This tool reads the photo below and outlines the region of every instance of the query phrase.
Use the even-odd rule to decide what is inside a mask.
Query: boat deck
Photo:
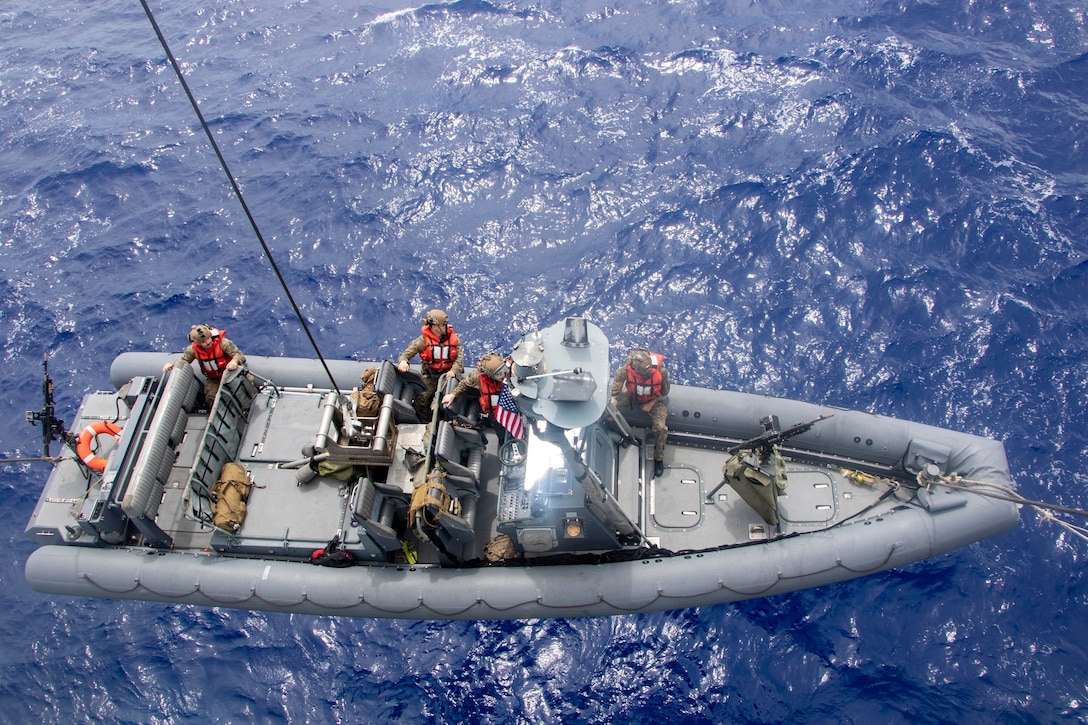
[[[637,408],[618,413],[607,398],[603,357],[589,380],[579,356],[594,348],[571,346],[557,373],[533,377],[514,403],[525,416],[525,437],[499,445],[499,434],[481,425],[479,398],[460,395],[459,407],[434,409],[431,423],[418,423],[413,403],[424,384],[418,374],[400,373],[392,363],[337,361],[340,380],[371,377],[381,403],[376,415],[360,416],[349,398],[322,387],[320,367],[305,359],[254,359],[256,372],[223,379],[210,411],[203,409],[202,382],[189,368],[161,374],[174,355],[120,356],[110,372],[118,391],[89,394],[75,417],[81,461],[69,455],[55,465],[25,531],[39,547],[26,566],[28,583],[44,592],[352,616],[503,618],[611,614],[733,601],[841,581],[916,561],[1007,530],[1019,519],[1015,503],[976,494],[955,483],[964,479],[988,489],[1012,484],[1000,442],[867,413],[742,393],[674,385],[670,391],[669,432],[662,475],[653,477],[650,419]],[[335,540],[361,565],[349,573],[304,563]],[[510,567],[479,565],[508,559]]]
[[[312,441],[328,422],[312,391],[266,388],[255,395],[245,415],[244,434],[235,437],[223,455],[244,465],[253,482],[244,522],[235,533],[217,529],[194,515],[194,495],[189,485],[211,443],[208,412],[179,413],[185,424],[164,486],[146,512],[172,548],[247,557],[306,559],[336,536],[359,558],[374,563],[440,564],[444,559],[432,543],[410,534],[402,513],[384,522],[397,534],[384,549],[376,549],[358,524],[367,515],[360,501],[359,466],[344,481],[327,474],[299,484],[298,471],[280,465],[304,456],[298,441]],[[642,444],[599,446],[616,459],[592,462],[610,483],[609,493],[650,544],[671,551],[691,551],[758,541],[784,534],[818,530],[873,507],[872,516],[897,504],[896,498],[877,503],[888,485],[859,485],[830,468],[792,463],[788,487],[779,499],[779,525],[768,525],[731,487],[720,485],[729,441],[702,434],[671,431],[663,476],[652,478],[652,432],[634,425],[629,429]],[[74,461],[61,463],[33,519],[41,543],[94,543],[72,520],[73,509],[84,519],[104,516],[103,501],[121,501],[126,491],[109,491],[107,483],[88,489],[87,476]],[[387,465],[366,466],[364,476],[386,496],[406,504],[432,464],[436,424],[394,424],[395,444]],[[476,533],[459,556],[464,562],[484,558],[484,548],[499,534],[501,471],[497,436],[489,434],[479,454],[478,493],[470,521]],[[101,393],[88,396],[78,418],[78,427],[117,417],[119,394]],[[415,451],[424,454],[426,464],[411,468],[407,461]],[[410,542],[403,550],[397,538]]]

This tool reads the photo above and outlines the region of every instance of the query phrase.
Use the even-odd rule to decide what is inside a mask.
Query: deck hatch
[[[652,480],[652,516],[655,525],[662,528],[691,528],[701,523],[703,516],[702,486],[700,476],[695,470],[685,467],[667,467],[662,475]]]
[[[817,470],[804,470],[790,472],[786,495],[779,496],[779,517],[785,521],[793,523],[822,523],[832,519],[835,511],[834,489],[831,478],[827,473]]]

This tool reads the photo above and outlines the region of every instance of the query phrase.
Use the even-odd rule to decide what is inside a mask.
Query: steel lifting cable
[[[1084,517],[1088,517],[1088,511],[1071,507],[1031,500],[1020,495],[1008,486],[984,481],[966,479],[955,473],[943,476],[924,476],[925,471],[917,473],[916,484],[919,489],[924,488],[928,490],[933,484],[978,495],[1034,508],[1042,518],[1052,521],[1061,526],[1080,538],[1088,542],[1088,529],[1057,518],[1052,512],[1057,512]],[[863,513],[873,508],[899,487],[897,483],[877,501],[859,513]],[[849,518],[832,525],[829,529],[855,518],[860,514],[854,514]]]
[[[342,394],[287,284],[245,200],[242,192],[206,121],[177,61],[168,44],[146,0],[139,0],[184,90],[248,220],[300,323],[338,396]]]

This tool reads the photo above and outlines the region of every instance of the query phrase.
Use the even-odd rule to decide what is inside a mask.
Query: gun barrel
[[[770,447],[809,430],[816,424],[833,416],[835,414],[824,414],[813,420],[805,422],[801,422],[781,431],[770,430],[758,436],[735,445],[728,449],[728,453],[733,454],[745,449],[769,449]]]
[[[64,423],[55,416],[54,386],[48,370],[48,353],[43,353],[42,361],[43,371],[42,391],[43,399],[43,408],[39,411],[27,411],[26,418],[32,425],[41,422],[42,426],[42,440],[45,458],[50,458],[50,445],[53,440],[65,438]]]

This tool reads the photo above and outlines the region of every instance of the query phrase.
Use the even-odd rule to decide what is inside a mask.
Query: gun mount
[[[777,416],[771,415],[764,418],[760,421],[765,433],[741,442],[727,449],[728,454],[735,455],[741,451],[748,450],[757,452],[761,465],[768,463],[773,452],[774,447],[796,436],[808,431],[816,424],[833,416],[833,414],[826,414],[810,421],[798,423],[784,430],[780,428]]]
[[[50,458],[50,445],[55,440],[59,440],[67,444],[74,450],[76,446],[76,440],[66,429],[63,421],[55,416],[54,386],[48,370],[48,353],[42,357],[43,375],[42,389],[43,401],[43,408],[38,411],[27,411],[25,415],[26,420],[32,425],[36,425],[40,422],[42,426],[42,434],[43,454],[45,458]]]

